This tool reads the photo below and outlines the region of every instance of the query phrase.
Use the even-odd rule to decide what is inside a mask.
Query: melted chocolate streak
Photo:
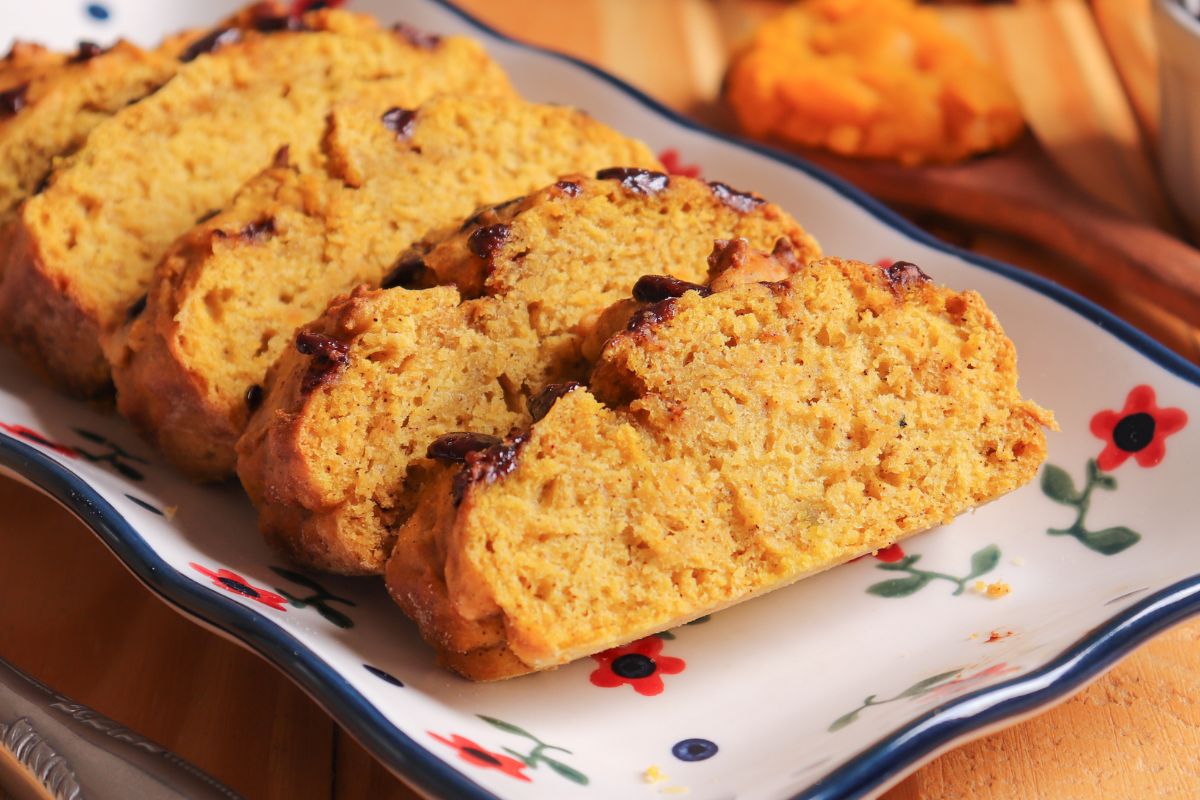
[[[0,118],[14,115],[20,111],[26,104],[26,98],[29,85],[30,84],[26,83],[0,93]]]
[[[234,28],[217,28],[191,45],[180,55],[180,61],[184,63],[190,62],[202,55],[214,52],[222,47],[240,42],[243,37],[241,30]]]
[[[749,213],[765,203],[764,199],[752,193],[739,191],[722,182],[709,182],[709,187],[713,193],[722,203],[740,213]]]
[[[533,422],[537,422],[545,417],[558,399],[573,391],[582,388],[582,384],[575,381],[549,384],[529,400],[528,407]]]
[[[656,194],[668,188],[670,179],[667,174],[636,168],[614,167],[600,170],[596,174],[596,178],[602,180],[618,180],[622,187],[637,194],[651,195]]]
[[[931,278],[916,265],[906,261],[898,261],[882,269],[884,275],[892,291],[897,294],[913,286],[930,282]]]
[[[669,298],[677,298],[689,291],[697,291],[701,297],[708,297],[712,292],[708,287],[669,276],[661,275],[645,275],[638,279],[633,288],[632,294],[634,298],[640,302],[658,303]]]
[[[465,463],[468,455],[472,453],[502,444],[502,440],[495,436],[472,432],[452,432],[441,436],[434,440],[429,446],[426,454],[428,458],[450,463]]]
[[[397,23],[392,28],[393,32],[418,49],[429,50],[435,49],[440,45],[442,40],[440,36],[403,23]]]
[[[460,505],[467,489],[472,485],[480,482],[491,483],[509,474],[515,469],[520,451],[529,439],[529,430],[513,429],[503,442],[483,450],[471,452],[466,455],[463,469],[455,475],[452,487],[452,494],[455,506]]]
[[[386,128],[396,134],[397,140],[406,141],[412,136],[417,115],[417,111],[396,107],[388,110],[382,115],[381,120]]]
[[[653,327],[673,318],[678,311],[676,298],[668,298],[639,310],[631,316],[626,328],[627,332],[636,335],[647,335]]]
[[[302,330],[296,337],[295,346],[301,354],[314,356],[302,380],[302,392],[310,393],[326,382],[348,362],[349,344],[324,335]]]
[[[510,231],[510,226],[503,224],[496,224],[479,228],[468,237],[468,247],[475,256],[484,259],[489,259],[492,255],[508,238]]]
[[[77,64],[86,62],[104,53],[105,49],[93,42],[87,41],[80,41],[76,52],[72,57],[68,63]]]

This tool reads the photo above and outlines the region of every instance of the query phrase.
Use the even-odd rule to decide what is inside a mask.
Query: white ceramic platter
[[[460,798],[636,798],[687,794],[694,799],[851,797],[878,792],[942,749],[1066,697],[1150,635],[1200,609],[1200,538],[1197,534],[1196,464],[1200,451],[1200,371],[1092,304],[1044,280],[937,242],[851,188],[792,158],[706,132],[596,69],[501,38],[437,0],[373,1],[356,7],[440,33],[464,33],[480,38],[530,100],[570,103],[733,186],[755,190],[791,211],[834,254],[873,261],[889,258],[914,261],[941,283],[981,291],[1018,346],[1023,392],[1056,412],[1063,431],[1050,437],[1050,458],[1039,482],[904,544],[667,634],[547,673],[490,685],[471,685],[442,671],[377,581],[306,576],[289,569],[259,541],[251,507],[236,487],[198,488],[177,477],[123,422],[48,391],[9,354],[0,354],[0,465],[74,511],[140,579],[172,605],[266,657],[300,684],[392,770],[431,796]],[[0,17],[0,45],[17,35],[68,48],[81,38],[106,42],[121,34],[146,44],[179,27],[209,24],[234,3],[163,3],[146,0],[5,2]],[[631,678],[619,658],[645,654],[656,667],[648,678]],[[1003,582],[1012,592],[995,600],[977,587]],[[666,779],[646,781],[653,765]]]

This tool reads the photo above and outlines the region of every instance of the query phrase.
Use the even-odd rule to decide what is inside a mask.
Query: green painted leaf
[[[1072,478],[1065,470],[1052,464],[1046,464],[1043,470],[1041,482],[1042,491],[1049,497],[1057,502],[1068,505],[1074,505],[1078,503],[1079,497]]]
[[[971,562],[971,571],[965,580],[980,576],[994,569],[998,563],[1001,554],[999,548],[994,544],[985,547],[979,550],[972,555]]]
[[[502,747],[501,749],[506,753],[530,767],[536,767],[532,759],[528,756],[508,747]]]
[[[352,619],[340,611],[322,603],[314,603],[313,606],[324,619],[341,628],[346,629],[354,628],[354,623]]]
[[[72,430],[80,436],[92,442],[102,444],[108,444],[108,440],[102,435],[77,427],[73,427]]]
[[[1140,534],[1124,526],[1117,526],[1097,531],[1091,531],[1081,534],[1080,539],[1088,548],[1108,556],[1117,554],[1137,543],[1141,538]]]
[[[275,566],[271,566],[271,570],[288,580],[319,592],[323,591],[320,585],[313,579],[301,573],[286,568]]]
[[[561,776],[581,785],[588,785],[589,781],[587,776],[575,769],[558,761],[543,755],[540,760]]]
[[[883,562],[876,564],[876,568],[885,571],[909,571],[909,567],[920,559],[920,554],[905,555],[901,560],[894,562]]]
[[[480,719],[497,728],[506,732],[525,737],[534,741],[539,741],[538,739],[519,726],[513,724],[496,718],[483,715],[477,715]]]
[[[827,727],[829,732],[835,732],[856,721],[862,708],[853,711],[840,717]]]
[[[904,691],[899,697],[903,698],[918,696],[927,692],[939,684],[960,674],[963,669],[959,668],[926,678],[914,684]]]
[[[676,639],[676,635],[670,631],[664,631],[654,634],[657,637],[664,640],[672,640]]]
[[[867,592],[877,596],[891,598],[908,596],[918,591],[926,585],[931,579],[923,575],[913,575],[908,577],[880,582],[868,587]]]
[[[1095,481],[1096,485],[1107,490],[1115,490],[1117,487],[1117,481],[1112,475],[1106,474],[1100,474]]]

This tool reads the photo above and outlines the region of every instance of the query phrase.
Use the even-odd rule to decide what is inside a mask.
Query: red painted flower
[[[189,566],[212,579],[213,584],[232,593],[255,600],[276,610],[281,611],[286,611],[285,598],[273,592],[252,586],[246,579],[236,573],[226,569],[220,569],[215,572],[193,562]]]
[[[887,563],[894,563],[899,561],[904,558],[906,554],[902,548],[898,543],[894,543],[871,554],[875,559]],[[867,555],[863,555],[853,559],[848,563],[853,563],[867,557]]]
[[[661,694],[664,688],[662,674],[677,674],[685,669],[686,663],[683,659],[660,655],[664,642],[658,636],[650,636],[621,647],[613,648],[592,656],[600,665],[590,676],[590,681],[596,686],[608,688],[629,684],[641,695],[650,696]]]
[[[19,437],[43,446],[70,458],[77,458],[78,454],[73,448],[53,441],[36,431],[25,426],[17,424],[11,424],[0,422],[0,429]]]
[[[489,751],[471,740],[456,734],[452,734],[450,740],[430,731],[426,731],[429,735],[438,741],[456,749],[460,757],[465,761],[479,767],[497,770],[516,779],[527,782],[532,781],[523,771],[526,767],[525,763],[505,755]]]
[[[875,262],[876,266],[882,269],[885,269],[889,267],[894,263],[894,259],[888,258],[882,258]]]
[[[996,677],[1020,671],[1019,667],[1009,665],[1005,662],[1000,662],[968,676],[956,679],[936,686],[927,693],[931,697],[948,697],[960,695],[974,689]]]
[[[897,542],[876,552],[873,556],[878,560],[888,563],[894,563],[899,561],[905,557],[905,553],[902,548]]]
[[[659,159],[669,174],[697,178],[701,177],[701,171],[699,166],[694,164],[686,165],[683,163],[679,153],[676,149],[672,148],[662,151],[659,155]]]
[[[1090,430],[1094,435],[1106,441],[1106,446],[1097,459],[1097,466],[1104,471],[1114,470],[1132,456],[1142,468],[1154,467],[1162,461],[1165,455],[1165,439],[1184,428],[1187,422],[1187,414],[1180,408],[1157,408],[1154,389],[1145,384],[1134,387],[1128,394],[1124,408],[1120,412],[1109,410],[1099,412],[1091,419]]]

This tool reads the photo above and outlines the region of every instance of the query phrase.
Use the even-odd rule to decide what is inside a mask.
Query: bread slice
[[[457,285],[468,300],[460,304],[452,290],[362,290],[334,304],[322,318],[305,328],[271,371],[262,408],[254,414],[238,446],[238,474],[259,511],[259,526],[270,542],[304,565],[346,574],[381,572],[397,528],[411,511],[427,467],[425,448],[439,435],[461,429],[498,435],[528,420],[527,399],[545,383],[587,374],[581,351],[584,320],[627,293],[645,271],[673,271],[686,280],[702,279],[712,235],[743,236],[764,247],[783,236],[798,255],[817,254],[817,245],[783,210],[749,195],[731,205],[727,187],[643,170],[602,171],[612,179],[566,178],[521,200],[476,214],[462,230],[404,268]]]
[[[368,17],[323,9],[296,20],[286,17],[269,32],[218,29],[185,49],[186,65],[159,91],[94,127],[83,147],[56,169],[46,190],[25,202],[17,220],[0,291],[0,316],[6,336],[30,360],[71,391],[88,396],[106,390],[110,371],[101,349],[146,288],[154,267],[172,242],[210,210],[223,207],[243,182],[268,165],[281,145],[289,145],[293,162],[303,167],[315,166],[327,114],[338,98],[369,83],[385,91],[400,105],[409,108],[438,93],[453,91],[508,95],[512,90],[501,71],[474,42],[459,38],[430,40],[381,29]]]
[[[85,42],[74,55],[43,58],[43,68],[3,93],[10,99],[0,103],[0,226],[6,223],[22,200],[36,190],[49,174],[53,158],[77,148],[97,124],[167,81],[177,69],[178,61],[167,53],[144,50],[121,40],[106,51]]]
[[[46,185],[54,160],[77,149],[95,125],[161,86],[177,72],[190,47],[204,37],[204,32],[186,31],[171,36],[150,52],[122,40],[106,48],[91,42],[81,42],[73,53],[60,53],[30,42],[16,42],[0,64],[0,181],[0,228],[9,222],[21,200]],[[263,2],[242,9],[222,22],[219,30],[266,31],[288,25],[287,4]],[[303,24],[298,17],[291,24]]]
[[[455,227],[482,204],[531,191],[570,171],[592,171],[617,162],[655,168],[658,162],[643,144],[625,137],[573,108],[530,104],[513,98],[453,96],[434,99],[415,110],[397,108],[386,98],[347,103],[334,109],[323,148],[324,168],[306,172],[281,165],[250,180],[227,210],[185,235],[155,272],[145,307],[130,325],[123,350],[112,360],[119,409],[187,473],[199,479],[218,479],[234,473],[234,446],[249,416],[248,398],[260,391],[268,368],[293,339],[294,328],[317,317],[333,297],[363,283],[377,285],[393,268],[396,257],[433,231]]]
[[[828,258],[810,264],[784,281],[735,285],[716,292],[649,281],[664,299],[642,306],[605,347],[587,388],[555,387],[540,404],[545,416],[494,445],[465,455],[436,442],[429,452],[466,461],[462,468],[429,481],[415,513],[402,529],[387,569],[389,590],[450,667],[473,679],[492,679],[547,668],[655,633],[868,553],[1010,491],[1032,479],[1045,456],[1044,426],[1053,426],[1053,416],[1018,394],[1015,350],[978,294],[936,287],[913,264],[880,267]]]

